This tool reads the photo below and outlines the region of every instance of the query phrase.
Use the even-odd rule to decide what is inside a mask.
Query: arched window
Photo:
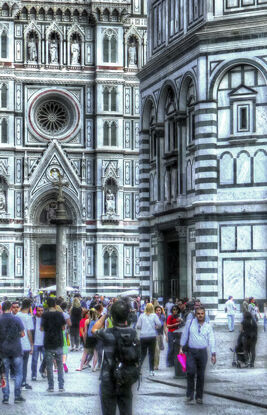
[[[118,270],[118,258],[117,251],[114,249],[112,248],[105,251],[103,259],[104,261],[104,276],[108,277],[113,276],[117,276]]]
[[[114,35],[111,39],[111,62],[114,63],[117,61],[117,41]]]
[[[116,146],[117,144],[117,131],[116,124],[114,123],[112,123],[111,128],[111,146]]]
[[[3,143],[7,143],[7,122],[5,118],[3,118],[1,124],[1,142]]]
[[[117,96],[116,91],[114,87],[111,91],[111,111],[115,111],[117,110],[116,105],[116,94]]]
[[[115,34],[111,31],[110,33],[110,31],[104,35],[103,44],[103,62],[108,63],[108,62],[115,63],[116,63],[117,59],[117,40]]]
[[[232,155],[228,153],[225,153],[221,156],[219,165],[220,183],[222,185],[226,185],[233,184],[234,182],[234,161]]]
[[[1,36],[1,58],[7,58],[7,36],[6,32],[3,32]]]
[[[106,251],[104,255],[104,276],[109,276],[109,255],[107,251]]]
[[[0,249],[0,277],[7,277],[8,273],[8,255],[5,249],[1,248]]]
[[[109,91],[106,87],[103,94],[103,105],[104,111],[109,111]]]
[[[2,108],[6,108],[7,106],[7,86],[5,85],[3,85],[1,89],[1,106]]]
[[[108,146],[109,144],[109,126],[107,122],[105,122],[104,127],[104,139],[103,141],[105,146]]]

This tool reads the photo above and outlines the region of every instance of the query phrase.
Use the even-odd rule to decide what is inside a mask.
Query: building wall
[[[42,245],[56,244],[56,228],[49,222],[54,215],[57,191],[54,185],[60,175],[69,184],[63,188],[68,214],[73,224],[67,228],[66,260],[67,264],[67,284],[79,286],[83,294],[91,294],[99,291],[108,295],[117,293],[121,290],[140,286],[138,222],[139,206],[138,184],[139,180],[139,81],[135,75],[146,60],[146,2],[138,0],[109,2],[100,1],[47,2],[32,2],[22,1],[9,6],[7,1],[0,11],[0,85],[1,89],[0,128],[0,251],[2,264],[0,274],[0,294],[13,297],[25,294],[30,287],[35,292],[39,287],[39,252]],[[104,252],[108,253],[109,270],[104,272]],[[104,107],[104,91],[109,93],[109,107]],[[104,126],[107,121],[109,140],[104,142]],[[110,194],[114,196],[115,204],[106,201]],[[112,253],[116,268],[111,269]]]
[[[142,113],[141,121],[140,165],[140,237],[141,267],[143,278],[148,279],[151,274],[155,294],[193,296],[200,297],[214,315],[229,294],[240,300],[246,296],[254,296],[260,300],[266,299],[266,186],[267,182],[266,123],[266,49],[262,34],[266,32],[265,20],[267,9],[266,2],[252,2],[248,7],[241,2],[213,1],[200,2],[186,1],[175,2],[149,1],[148,6],[148,62],[140,72]],[[180,267],[180,292],[171,292],[170,287],[164,290],[159,288],[166,277],[161,254],[168,232],[177,231],[177,242],[186,234],[187,256],[187,267]],[[186,271],[187,291],[182,280]]]

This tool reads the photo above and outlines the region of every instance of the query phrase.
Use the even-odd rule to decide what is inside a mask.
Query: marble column
[[[66,286],[67,266],[67,246],[66,233],[66,229],[65,225],[61,224],[57,224],[56,243],[56,294],[58,298],[59,296],[64,297],[66,294]]]

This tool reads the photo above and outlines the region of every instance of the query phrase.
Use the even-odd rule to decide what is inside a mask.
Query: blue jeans
[[[23,372],[22,385],[25,385],[26,383],[27,373],[28,363],[30,351],[23,351]]]
[[[174,346],[175,334],[172,332],[168,331],[168,343],[167,360],[167,367],[171,367],[174,366]]]
[[[34,345],[32,357],[31,369],[32,373],[32,378],[36,378],[37,376],[37,368],[39,353],[40,353],[42,357],[42,361],[41,365],[39,369],[40,373],[43,373],[45,369],[44,349],[44,346],[40,346]]]
[[[227,315],[228,321],[228,325],[229,331],[234,331],[234,315]]]
[[[10,390],[9,385],[9,376],[10,366],[14,367],[15,377],[14,390],[15,398],[17,398],[21,396],[21,386],[23,374],[23,360],[22,356],[18,356],[20,357],[8,357],[10,358],[4,357],[2,358],[4,365],[5,369],[6,385],[7,386],[2,389],[3,395],[3,397],[9,399]]]
[[[45,360],[47,368],[48,386],[49,388],[53,389],[54,387],[53,365],[54,360],[56,361],[58,373],[58,381],[59,387],[60,389],[64,387],[63,366],[63,349],[64,348],[61,347],[54,349],[45,349]]]
[[[267,326],[267,317],[264,316],[264,332],[266,332]]]

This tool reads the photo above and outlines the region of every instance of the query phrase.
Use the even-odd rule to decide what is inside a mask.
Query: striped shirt
[[[189,342],[188,344],[189,348],[193,348],[202,349],[209,347],[212,354],[216,352],[215,347],[215,340],[213,330],[210,324],[205,322],[201,326],[198,322],[197,318],[194,318],[191,325],[191,320],[187,321],[180,342],[181,346],[185,346],[187,342],[189,335]],[[190,337],[189,334],[189,327],[190,329]]]

